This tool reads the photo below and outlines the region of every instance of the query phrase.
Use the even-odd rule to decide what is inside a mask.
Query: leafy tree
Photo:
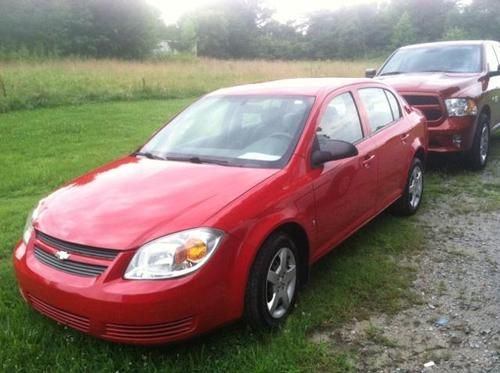
[[[398,48],[404,45],[415,43],[417,39],[416,35],[410,16],[408,12],[404,12],[397,23],[395,24],[392,35],[391,42],[393,48]]]
[[[102,57],[142,58],[147,56],[156,45],[162,24],[156,11],[141,0],[0,0],[0,45],[6,50],[17,50],[23,47],[35,54],[45,54],[52,52],[63,55],[76,55]]]

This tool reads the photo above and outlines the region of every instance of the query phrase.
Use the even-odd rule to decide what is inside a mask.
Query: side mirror
[[[368,78],[374,78],[376,76],[377,70],[373,68],[370,68],[365,70],[365,77]]]
[[[496,71],[491,71],[487,73],[486,77],[491,77],[500,76],[500,65],[499,65]]]
[[[319,166],[330,161],[343,159],[353,157],[358,155],[358,151],[356,147],[351,143],[339,140],[332,140],[328,139],[317,143],[319,144],[319,149],[314,150],[312,154],[312,162],[313,166]]]

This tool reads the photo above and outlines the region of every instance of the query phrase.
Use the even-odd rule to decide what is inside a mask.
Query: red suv
[[[158,343],[186,338],[243,316],[252,327],[277,327],[293,308],[297,288],[304,283],[311,265],[389,206],[401,214],[413,214],[420,205],[423,189],[423,168],[427,141],[424,116],[409,107],[392,89],[380,82],[364,79],[305,79],[281,81],[223,89],[203,97],[177,116],[157,133],[138,151],[76,179],[42,200],[28,219],[23,237],[14,250],[13,262],[22,295],[32,307],[49,317],[80,331],[113,341],[133,343]]]
[[[461,152],[466,155],[469,165],[473,169],[483,169],[487,162],[490,136],[493,131],[500,128],[500,43],[493,41],[454,41],[412,45],[401,48],[394,52],[377,72],[373,68],[366,71],[367,77],[374,77],[391,85],[404,97],[409,104],[421,110],[427,118],[429,134],[429,152]]]

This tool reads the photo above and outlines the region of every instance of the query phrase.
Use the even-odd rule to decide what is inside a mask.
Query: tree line
[[[330,11],[323,10],[307,14],[303,19],[281,23],[273,18],[273,13],[262,0],[220,0],[183,16],[176,25],[164,25],[157,10],[142,0],[0,0],[0,55],[11,53],[83,57],[140,59],[151,56],[160,41],[166,41],[175,51],[217,58],[312,59],[347,59],[385,55],[391,50],[405,44],[441,40],[472,39],[500,39],[500,0],[385,0],[378,3],[344,7]]]

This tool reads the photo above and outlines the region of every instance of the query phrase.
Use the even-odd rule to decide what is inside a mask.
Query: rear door
[[[351,91],[343,91],[330,96],[325,100],[317,123],[315,143],[313,147],[320,147],[321,139],[333,139],[346,141],[355,144],[359,152],[358,156],[346,159],[328,162],[323,165],[312,170],[316,209],[316,217],[318,244],[323,247],[323,252],[317,253],[320,255],[344,239],[360,226],[363,222],[372,217],[375,211],[377,196],[377,169],[378,161],[374,154],[376,150],[373,141],[365,136],[357,106]]]
[[[367,119],[371,139],[376,143],[378,148],[377,153],[379,160],[378,166],[379,170],[378,177],[378,195],[377,210],[383,209],[400,197],[404,188],[411,159],[411,143],[413,134],[402,113],[400,104],[394,94],[388,90],[378,87],[370,87],[357,90]]]

